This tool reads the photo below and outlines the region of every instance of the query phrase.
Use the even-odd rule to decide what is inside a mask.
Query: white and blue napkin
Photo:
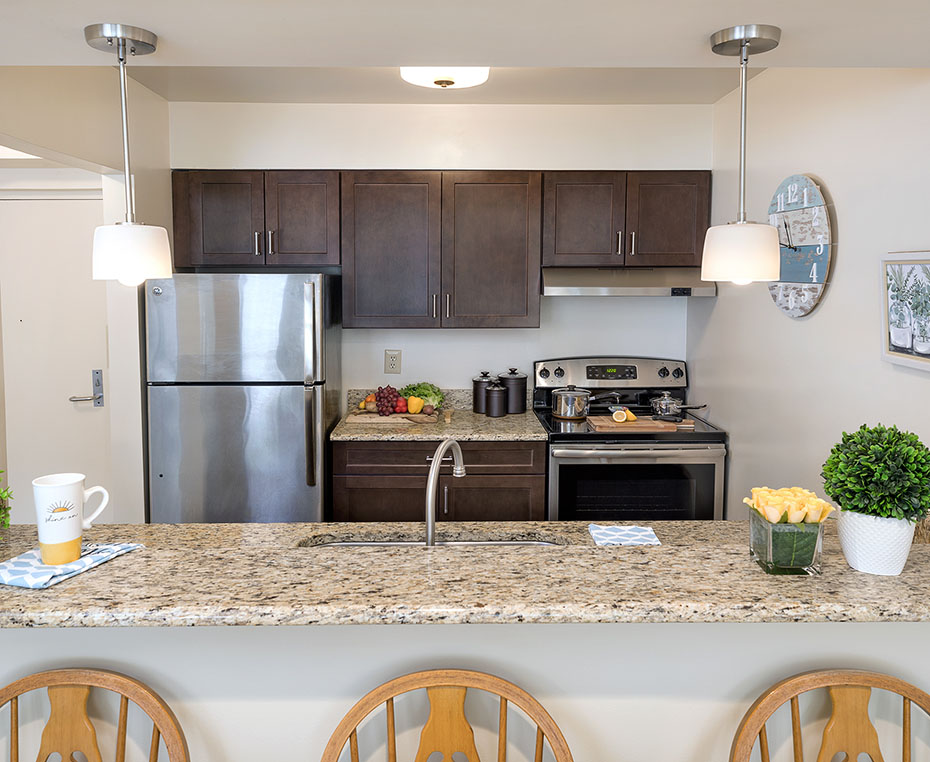
[[[651,527],[630,526],[606,526],[594,524],[589,524],[589,531],[596,545],[622,545],[627,546],[660,545],[660,541]]]
[[[83,543],[81,557],[73,562],[57,566],[43,564],[39,549],[33,549],[0,564],[0,583],[8,585],[33,589],[44,589],[101,564],[111,559],[144,546],[136,543]]]

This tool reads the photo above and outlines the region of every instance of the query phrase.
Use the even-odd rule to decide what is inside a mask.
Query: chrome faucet
[[[451,450],[454,463],[452,473],[453,477],[462,477],[466,475],[461,447],[456,440],[450,438],[442,441],[438,446],[432,458],[427,481],[425,507],[426,535],[426,546],[435,546],[435,528],[437,507],[436,503],[440,470],[443,460],[443,456],[447,450]]]

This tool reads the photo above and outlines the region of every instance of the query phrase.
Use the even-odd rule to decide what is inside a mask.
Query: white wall
[[[118,75],[114,66],[92,67],[0,67],[0,143],[48,159],[97,172],[112,172],[122,169]],[[136,292],[111,282],[107,284],[108,355],[110,374],[110,414],[114,487],[134,509],[118,519],[125,521],[143,521],[141,382],[138,331],[138,309]],[[168,106],[164,99],[130,79],[129,92],[131,141],[137,220],[171,228],[171,202],[168,139]],[[122,182],[104,178],[104,222],[114,222],[123,218]],[[91,284],[88,270],[84,284]]]
[[[692,399],[709,402],[709,416],[730,431],[729,516],[745,516],[740,501],[752,485],[799,486],[822,490],[821,465],[842,432],[878,422],[910,429],[930,444],[929,374],[889,364],[880,359],[882,320],[880,258],[889,251],[930,249],[927,213],[930,154],[927,145],[927,125],[930,120],[930,70],[812,70],[770,69],[752,80],[749,92],[747,206],[750,219],[765,221],[770,198],[781,179],[795,172],[818,176],[835,203],[837,250],[831,282],[819,307],[805,319],[792,320],[774,306],[763,283],[742,287],[721,285],[717,300],[693,300],[689,306],[688,351],[694,383]],[[714,222],[718,224],[735,218],[738,103],[735,92],[714,107]]]
[[[338,168],[591,169],[699,169],[711,166],[711,106],[354,105],[171,103],[171,165],[176,168]],[[540,330],[345,330],[343,386],[350,389],[428,379],[445,387],[466,388],[479,369],[497,371],[516,366],[527,372],[535,359],[589,353],[659,354],[683,358],[685,349],[685,306],[682,300],[596,298],[543,298]],[[383,349],[404,350],[402,376],[383,375]]]

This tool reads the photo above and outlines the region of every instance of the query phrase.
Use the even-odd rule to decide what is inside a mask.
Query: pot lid
[[[519,372],[517,368],[509,368],[509,373],[502,373],[498,376],[502,381],[507,380],[524,379],[528,378],[526,374]]]
[[[571,395],[578,396],[591,395],[591,391],[587,389],[577,387],[573,385],[569,385],[565,387],[553,390],[552,394],[561,396],[564,395]]]
[[[494,380],[490,375],[490,371],[480,371],[480,375],[473,378],[472,380],[475,382],[480,382],[489,383]]]
[[[501,384],[495,379],[489,383],[487,387],[487,391],[496,391],[498,390],[505,391],[505,387]]]

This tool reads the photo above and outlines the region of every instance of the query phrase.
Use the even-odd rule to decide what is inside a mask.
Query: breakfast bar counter
[[[595,547],[584,524],[551,522],[439,523],[439,540],[515,540],[551,542],[555,545],[397,546],[340,547],[322,543],[349,540],[422,540],[423,524],[273,524],[101,525],[86,533],[85,540],[103,542],[141,542],[146,546],[42,591],[0,586],[0,627],[86,627],[228,625],[299,625],[738,622],[913,622],[930,620],[927,579],[930,568],[930,545],[915,544],[902,576],[880,577],[857,573],[845,565],[831,521],[824,542],[823,575],[812,577],[768,576],[749,559],[746,522],[658,522],[653,524],[662,546]],[[15,526],[3,532],[0,556],[4,560],[36,546],[34,526]]]

